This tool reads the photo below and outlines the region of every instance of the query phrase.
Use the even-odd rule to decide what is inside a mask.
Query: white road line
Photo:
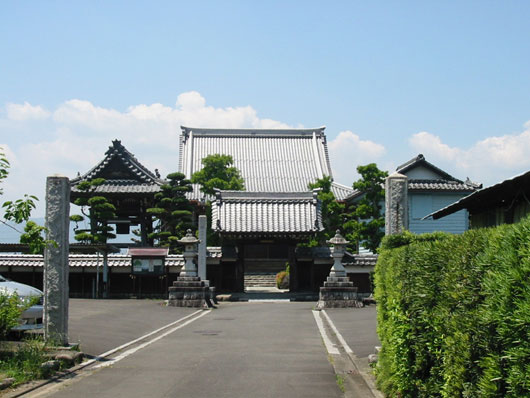
[[[322,311],[315,311],[313,310],[312,312],[324,343],[327,350],[329,354],[339,355],[340,353],[337,347],[332,343],[325,330],[320,313]]]
[[[202,310],[198,310],[186,316],[164,326],[149,333],[131,341],[121,345],[104,353],[97,356],[97,357],[83,363],[83,367],[88,366],[95,362],[98,362],[102,360],[107,356],[111,355],[116,352],[123,349],[128,347],[157,333],[172,326],[181,322],[199,313],[204,311]]]
[[[288,299],[248,299],[248,302],[261,303],[259,302],[270,303],[290,303],[290,300]]]
[[[344,349],[348,354],[353,354],[353,351],[349,346],[332,321],[328,315],[325,310],[320,311],[323,313],[329,324],[331,328],[337,337]]]
[[[93,367],[94,369],[106,367],[110,366],[142,349],[163,338],[179,329],[184,327],[202,317],[210,313],[211,309],[206,311],[197,311],[189,316],[196,314],[198,312],[202,312],[201,314],[189,320],[184,323],[173,328],[158,336],[153,339],[146,342],[140,345],[130,349],[124,352],[112,359],[106,362],[103,362]]]

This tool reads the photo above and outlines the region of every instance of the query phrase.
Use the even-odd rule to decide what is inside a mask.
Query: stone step
[[[244,287],[276,287],[276,273],[269,273],[265,274],[261,273],[262,274],[245,274],[244,279]]]

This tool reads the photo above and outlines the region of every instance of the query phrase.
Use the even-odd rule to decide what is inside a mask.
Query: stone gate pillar
[[[45,225],[47,229],[46,239],[55,241],[57,245],[47,245],[44,254],[44,312],[43,316],[45,340],[64,345],[68,345],[68,322],[69,290],[68,278],[69,274],[69,227],[70,185],[69,178],[62,176],[51,176],[46,179],[46,216]]]
[[[385,234],[388,235],[401,233],[403,230],[408,229],[408,177],[402,174],[396,172],[387,177],[385,183]]]

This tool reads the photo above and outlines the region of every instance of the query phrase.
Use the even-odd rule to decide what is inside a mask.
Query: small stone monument
[[[345,308],[362,306],[362,302],[357,301],[357,289],[346,275],[346,271],[341,262],[346,246],[349,242],[341,235],[338,229],[335,235],[331,240],[326,241],[326,243],[333,245],[332,251],[332,255],[334,262],[329,275],[324,283],[324,286],[320,288],[319,300],[316,307],[317,309],[332,308]]]
[[[408,228],[408,177],[396,172],[387,177],[385,181],[385,234],[388,235],[397,234]]]
[[[184,251],[183,255],[185,264],[181,271],[177,281],[173,282],[173,286],[169,287],[169,295],[168,306],[185,307],[191,307],[204,308],[213,307],[210,298],[210,290],[205,281],[201,280],[197,273],[197,267],[195,260],[198,255],[197,245],[200,241],[192,233],[188,228],[186,236],[177,242],[184,245]]]

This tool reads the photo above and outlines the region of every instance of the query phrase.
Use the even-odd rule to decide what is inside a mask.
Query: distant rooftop
[[[246,191],[255,192],[300,192],[309,191],[308,184],[326,175],[332,177],[325,132],[325,127],[306,129],[215,129],[183,127],[180,140],[179,170],[188,177],[202,168],[202,159],[208,155],[217,154],[223,154],[232,156],[235,167],[239,169],[244,180]],[[344,197],[350,188],[334,183],[334,193]],[[196,185],[192,194],[192,199],[199,199],[203,196]]]

